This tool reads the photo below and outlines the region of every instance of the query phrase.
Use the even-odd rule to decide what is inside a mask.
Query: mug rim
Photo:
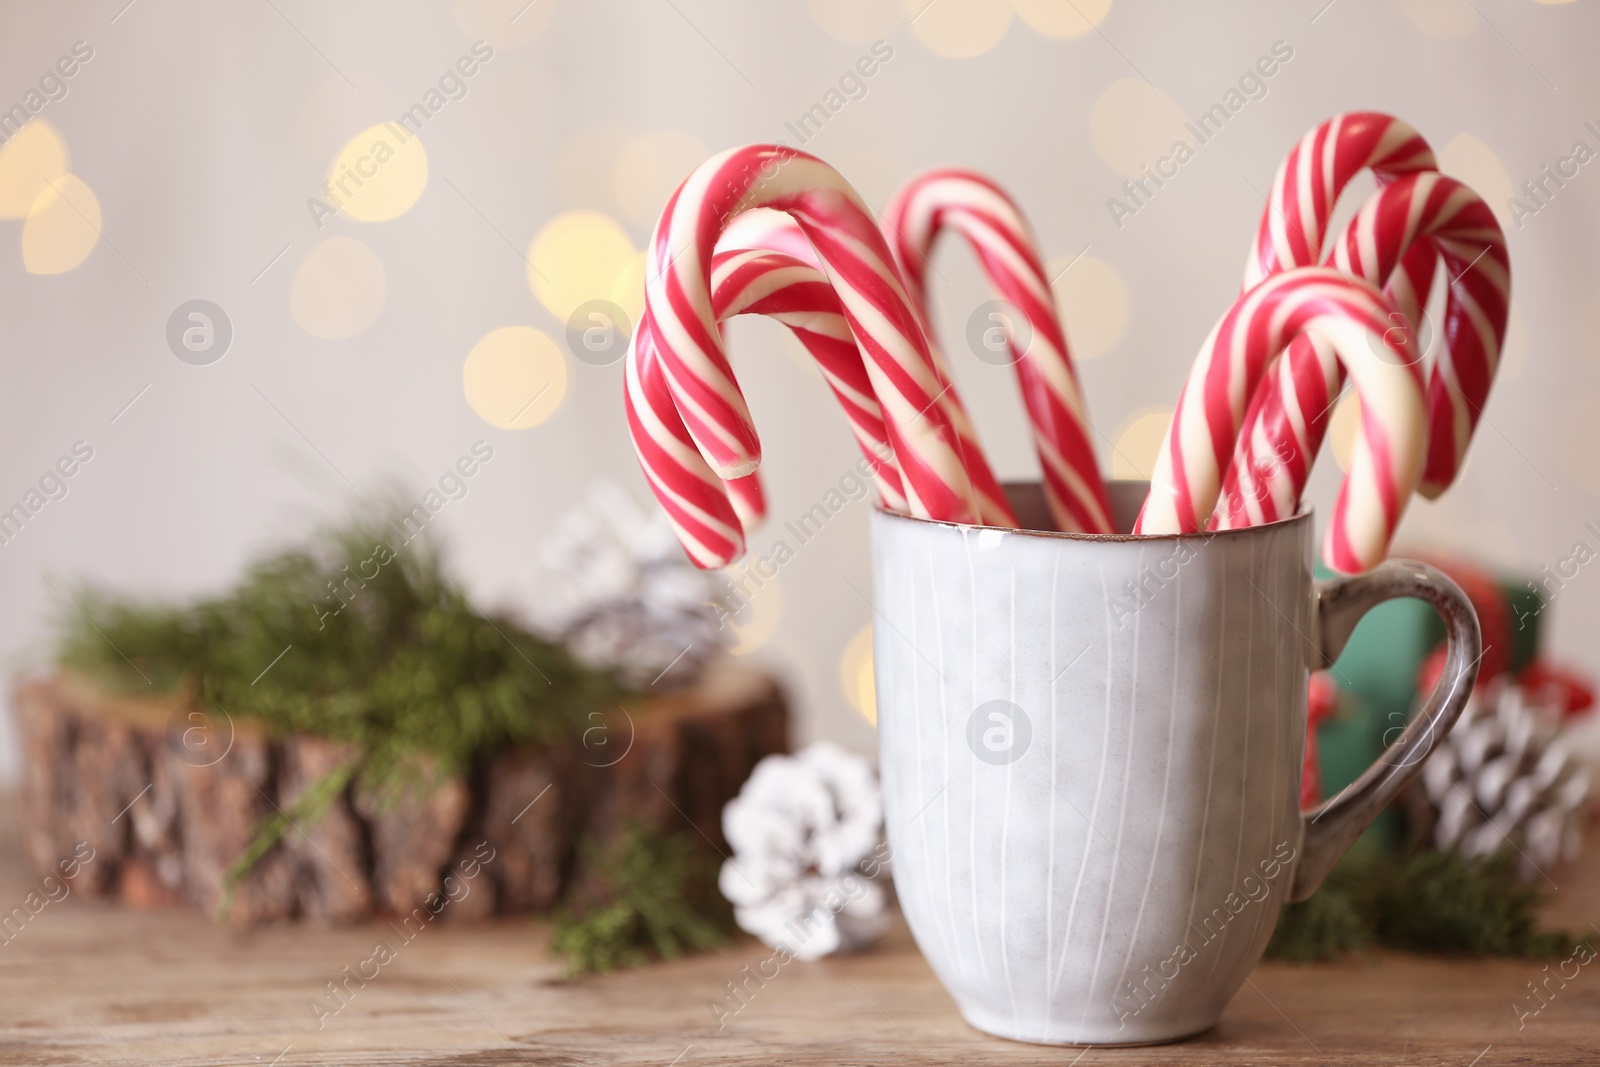
[[[1292,516],[1264,524],[1221,530],[1205,530],[1188,533],[1154,534],[1069,532],[997,526],[981,523],[968,523],[919,517],[888,510],[880,501],[874,501],[873,508],[875,517],[912,523],[947,527],[960,530],[993,531],[1030,538],[1063,539],[1073,541],[1111,543],[1134,543],[1177,542],[1185,540],[1210,540],[1223,537],[1258,534],[1278,528],[1310,522],[1314,515],[1314,508],[1306,503]],[[1000,483],[1001,490],[1041,486],[1043,482],[1035,481],[1008,481]],[[1111,479],[1106,482],[1108,488],[1113,485],[1149,485],[1148,481],[1135,479]]]

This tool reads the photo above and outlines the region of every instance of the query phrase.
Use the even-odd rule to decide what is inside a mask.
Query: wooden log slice
[[[566,743],[505,749],[458,778],[423,774],[407,787],[373,797],[352,782],[313,823],[292,822],[283,837],[233,889],[228,919],[243,926],[292,919],[347,923],[375,914],[420,917],[418,909],[451,922],[543,910],[595,883],[578,843],[588,837],[602,847],[635,821],[653,830],[686,834],[709,852],[726,852],[719,814],[763,756],[787,750],[788,717],[782,691],[773,679],[728,661],[715,665],[694,688],[626,702],[593,716],[590,728]],[[25,678],[14,695],[25,750],[24,831],[30,857],[41,873],[53,870],[88,844],[94,855],[73,883],[78,891],[146,908],[184,902],[210,913],[223,904],[226,874],[268,818],[293,811],[297,799],[355,754],[349,747],[308,735],[270,736],[257,725],[184,697],[145,699],[111,696],[77,676],[58,674]]]

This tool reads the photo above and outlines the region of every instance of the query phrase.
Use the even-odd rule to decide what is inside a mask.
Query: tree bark
[[[630,823],[686,835],[707,851],[726,852],[719,814],[763,756],[787,750],[788,717],[783,694],[773,679],[725,661],[692,688],[616,706],[569,743],[501,750],[461,777],[427,778],[376,797],[350,783],[315,822],[295,823],[235,886],[227,917],[241,926],[299,918],[344,923],[376,914],[409,916],[426,907],[451,921],[544,910],[594,884],[580,842],[589,839],[602,849]],[[347,746],[309,735],[269,736],[253,723],[210,711],[187,699],[152,700],[115,697],[73,675],[28,678],[17,689],[15,702],[25,746],[26,845],[37,869],[51,871],[85,841],[95,850],[74,887],[89,896],[120,898],[131,906],[152,907],[184,902],[213,913],[224,900],[226,875],[266,819],[290,811],[305,791],[356,754]]]

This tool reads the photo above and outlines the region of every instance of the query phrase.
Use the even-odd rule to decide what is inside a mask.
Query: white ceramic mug
[[[1191,536],[1070,535],[939,523],[880,512],[873,514],[876,685],[885,809],[899,899],[919,946],[971,1025],[1010,1039],[1053,1044],[1134,1044],[1173,1041],[1209,1029],[1260,958],[1284,902],[1303,899],[1418,768],[1462,708],[1475,676],[1481,641],[1473,609],[1453,582],[1423,564],[1394,560],[1361,577],[1313,582],[1311,514],[1256,528]],[[1373,767],[1338,796],[1302,816],[1299,806],[1309,672],[1335,660],[1355,624],[1371,606],[1394,597],[1418,597],[1433,604],[1448,624],[1449,646],[1442,680],[1410,727]],[[1118,482],[1111,489],[1120,529],[1129,529],[1145,486]],[[1044,516],[1036,487],[1013,487],[1013,502],[1025,525]]]

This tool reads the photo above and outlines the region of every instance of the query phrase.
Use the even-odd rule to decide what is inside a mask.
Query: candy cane
[[[907,290],[922,326],[941,385],[938,403],[945,411],[957,433],[958,444],[976,491],[983,521],[992,525],[1015,526],[1016,520],[1002,489],[977,441],[974,429],[938,347],[919,290],[908,284]],[[717,244],[718,250],[739,248],[781,251],[820,268],[815,250],[796,221],[788,215],[768,209],[757,209],[740,215],[730,222]],[[880,227],[900,267],[901,257],[891,206]],[[902,268],[902,281],[908,281]]]
[[[1469,188],[1434,171],[1403,176],[1368,199],[1329,253],[1328,262],[1343,272],[1377,284],[1387,279],[1402,323],[1418,323],[1427,285],[1417,282],[1418,270],[1432,271],[1436,251],[1451,278],[1442,347],[1428,375],[1429,436],[1421,492],[1435,497],[1454,479],[1499,362],[1509,309],[1509,259],[1505,239],[1491,209]],[[1324,347],[1315,350],[1296,345],[1278,365],[1270,383],[1258,396],[1234,452],[1214,527],[1231,529],[1292,515],[1326,431],[1327,414],[1345,383],[1341,366]],[[1421,256],[1426,268],[1413,266]]]
[[[1328,268],[1310,267],[1277,272],[1240,297],[1212,331],[1192,369],[1158,457],[1150,491],[1135,528],[1137,534],[1167,534],[1199,531],[1213,511],[1247,401],[1261,384],[1265,371],[1294,337],[1304,332],[1327,341],[1351,376],[1362,400],[1362,427],[1347,476],[1337,498],[1324,545],[1324,560],[1337,571],[1360,572],[1380,561],[1420,476],[1425,440],[1423,388],[1419,367],[1405,358],[1403,346],[1391,335],[1394,306],[1376,287]]]
[[[646,316],[674,399],[691,438],[716,472],[726,480],[749,475],[760,464],[760,442],[728,362],[710,297],[711,256],[719,233],[735,215],[766,206],[790,214],[809,238],[837,294],[851,332],[863,355],[913,515],[960,522],[980,522],[980,509],[957,432],[937,401],[944,387],[886,247],[860,197],[833,169],[810,155],[778,145],[730,149],[697,168],[671,198],[653,236],[646,288]]]
[[[858,445],[873,474],[882,506],[902,513],[907,507],[901,476],[892,458],[882,414],[865,366],[831,283],[822,271],[789,255],[757,249],[717,253],[713,261],[712,280],[713,304],[719,321],[746,314],[767,316],[786,325],[813,356],[849,420]]]
[[[1336,115],[1308,132],[1280,164],[1247,262],[1243,290],[1247,290],[1278,269],[1316,265],[1322,258],[1327,228],[1340,195],[1358,173],[1369,168],[1381,186],[1406,173],[1438,169],[1436,159],[1426,141],[1408,123],[1380,113],[1359,112]],[[1276,384],[1252,399],[1224,485],[1223,506],[1212,522],[1219,529],[1269,522],[1294,512],[1317,450],[1326,432],[1328,412],[1339,388],[1338,363],[1324,345],[1318,350],[1310,338],[1295,341],[1276,368]],[[1419,322],[1437,262],[1431,246],[1418,248],[1386,288],[1405,323]],[[1272,399],[1274,393],[1294,398],[1293,411]]]
[[[1001,188],[980,175],[960,169],[936,169],[915,177],[898,192],[885,213],[882,227],[935,355],[936,364],[942,366],[928,311],[926,269],[933,246],[944,226],[956,230],[972,245],[996,293],[1022,311],[1031,329],[1031,340],[1024,352],[1012,347],[1025,405],[1031,421],[1044,478],[1045,495],[1057,528],[1063,531],[1114,533],[1106,491],[1093,451],[1080,385],[1073,367],[1051,288],[1030,230],[1017,205]]]
[[[883,422],[862,361],[831,286],[822,272],[789,256],[757,250],[720,253],[712,260],[712,303],[719,322],[740,314],[763,314],[786,324],[817,360],[846,413],[878,487],[880,501],[893,511],[906,508],[900,477],[887,446]],[[645,474],[691,558],[702,567],[723,566],[743,553],[743,538],[734,531],[751,531],[766,514],[758,476],[754,474],[723,482],[705,463],[688,434],[659,365],[659,357],[647,324],[630,345],[625,381],[630,431]],[[731,513],[714,498],[719,489],[724,490]]]
[[[1287,156],[1277,172],[1246,269],[1244,288],[1249,289],[1275,270],[1313,265],[1321,261],[1324,238],[1338,198],[1350,180],[1363,170],[1370,168],[1381,185],[1409,172],[1438,170],[1436,158],[1425,140],[1409,124],[1388,115],[1362,112],[1337,115],[1308,132]]]

